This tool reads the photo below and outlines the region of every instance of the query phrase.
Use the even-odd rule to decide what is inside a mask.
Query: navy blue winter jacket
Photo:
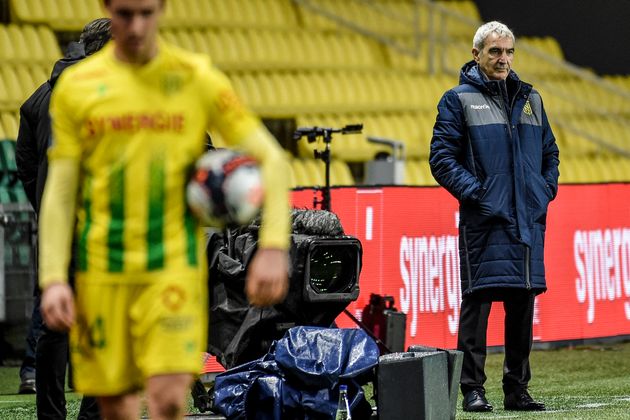
[[[84,44],[73,42],[69,44],[66,56],[55,63],[49,80],[45,82],[24,102],[20,109],[20,124],[16,146],[16,160],[18,172],[18,177],[22,183],[29,201],[38,214],[46,178],[48,165],[47,156],[51,133],[51,125],[49,113],[49,106],[52,90],[61,73],[67,68],[85,58]]]
[[[557,194],[559,170],[558,149],[539,94],[512,71],[505,81],[491,81],[484,77],[475,62],[471,61],[462,67],[459,86],[445,92],[438,105],[438,113],[434,127],[429,160],[433,175],[438,182],[460,201],[459,239],[462,287],[463,294],[486,288],[526,288],[539,293],[546,290],[543,254],[547,205]]]

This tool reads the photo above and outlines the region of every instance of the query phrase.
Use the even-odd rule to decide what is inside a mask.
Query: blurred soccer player
[[[283,299],[287,291],[289,211],[287,178],[288,164],[280,147],[258,120],[240,103],[226,77],[211,66],[207,57],[182,51],[157,39],[158,23],[167,1],[155,0],[103,0],[111,18],[113,42],[88,59],[64,72],[52,96],[53,142],[49,152],[49,174],[41,210],[40,283],[43,289],[42,312],[49,328],[70,329],[76,388],[81,392],[97,396],[104,417],[111,419],[139,417],[140,410],[140,389],[145,389],[150,418],[181,418],[193,375],[200,370],[200,353],[206,349],[207,307],[206,272],[203,230],[192,217],[185,203],[185,188],[191,166],[205,149],[205,131],[215,127],[228,143],[256,157],[261,163],[266,193],[258,250],[250,266],[245,288],[250,302],[255,305],[271,305]],[[76,303],[66,281],[76,202],[78,254],[76,272]]]

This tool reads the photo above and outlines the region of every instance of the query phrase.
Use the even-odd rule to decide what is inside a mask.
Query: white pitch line
[[[589,404],[584,404],[578,405],[575,407],[580,408],[598,408],[610,405],[609,403],[587,403]]]

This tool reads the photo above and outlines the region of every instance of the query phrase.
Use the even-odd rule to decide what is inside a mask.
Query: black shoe
[[[467,412],[489,412],[493,410],[493,406],[487,401],[483,392],[478,390],[472,390],[464,395],[463,404],[463,410]]]
[[[23,379],[19,387],[18,393],[21,394],[35,394],[36,392],[36,384],[35,379],[31,378]]]
[[[544,403],[534,401],[533,399],[525,389],[521,391],[514,392],[505,396],[504,401],[504,406],[505,410],[528,411],[545,411],[546,409]]]

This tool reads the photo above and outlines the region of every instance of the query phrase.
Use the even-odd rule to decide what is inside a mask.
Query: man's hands
[[[44,289],[41,300],[41,312],[45,323],[49,329],[57,331],[68,331],[75,321],[75,309],[73,292],[67,283],[56,282],[49,285]]]
[[[288,289],[288,255],[285,250],[266,248],[259,248],[249,266],[246,281],[245,291],[250,303],[255,306],[269,306],[281,302],[286,296]]]

